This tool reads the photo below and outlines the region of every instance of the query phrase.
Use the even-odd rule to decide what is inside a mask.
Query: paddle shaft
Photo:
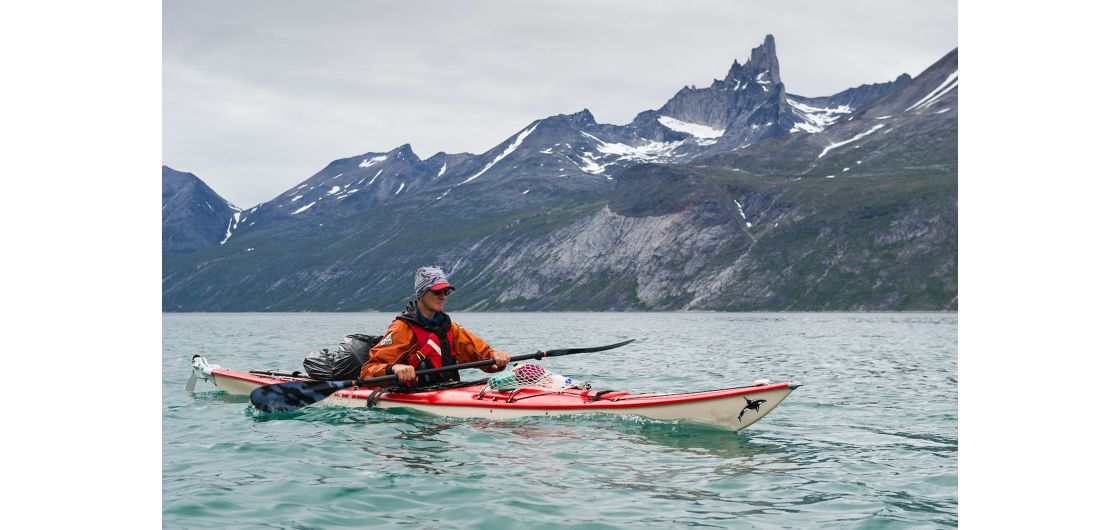
[[[509,361],[512,362],[532,359],[539,360],[545,357],[555,357],[591,351],[599,351],[599,348],[578,348],[576,349],[566,349],[543,351],[510,357]],[[489,359],[435,368],[415,371],[417,377],[424,375],[463,369],[481,367],[495,364],[495,360]],[[393,381],[399,378],[395,375],[388,375],[371,378],[352,380],[347,386],[367,386],[375,383]],[[608,349],[619,345],[611,345]]]

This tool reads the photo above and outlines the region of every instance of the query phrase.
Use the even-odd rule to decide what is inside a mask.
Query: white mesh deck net
[[[487,384],[489,388],[496,390],[509,390],[524,387],[529,387],[551,389],[560,389],[564,388],[590,386],[585,383],[576,383],[570,378],[548,372],[538,364],[529,364],[521,365],[515,364],[510,371],[490,377]]]

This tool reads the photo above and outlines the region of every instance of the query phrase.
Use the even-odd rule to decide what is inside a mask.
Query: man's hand
[[[499,369],[503,369],[508,363],[510,359],[510,355],[508,352],[500,351],[494,351],[493,356],[494,361],[495,359],[495,366]]]
[[[415,368],[413,366],[405,364],[396,364],[391,367],[393,372],[401,382],[408,383],[414,381],[416,378]],[[507,362],[508,360],[508,354],[507,356]]]

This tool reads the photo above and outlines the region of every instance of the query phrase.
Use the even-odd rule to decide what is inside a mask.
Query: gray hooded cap
[[[447,275],[443,272],[441,268],[434,266],[428,267],[421,267],[416,270],[414,282],[415,297],[418,301],[426,291],[433,288],[440,289],[447,287],[454,290],[449,281]]]

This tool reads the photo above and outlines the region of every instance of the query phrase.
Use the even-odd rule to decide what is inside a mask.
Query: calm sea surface
[[[954,526],[958,523],[957,314],[564,313],[451,313],[453,318],[494,345],[515,355],[543,349],[594,346],[636,337],[640,341],[617,350],[543,360],[545,368],[603,388],[665,393],[740,386],[759,378],[800,381],[804,384],[764,419],[738,434],[685,424],[616,416],[547,417],[504,421],[452,419],[411,413],[322,407],[277,416],[257,413],[245,397],[233,397],[202,381],[193,395],[183,390],[196,352],[225,368],[302,370],[302,358],[311,350],[335,346],[348,332],[383,333],[393,315],[386,313],[312,314],[168,314],[163,316],[163,514],[167,528],[549,528],[887,528]],[[483,377],[471,369],[463,378]]]

